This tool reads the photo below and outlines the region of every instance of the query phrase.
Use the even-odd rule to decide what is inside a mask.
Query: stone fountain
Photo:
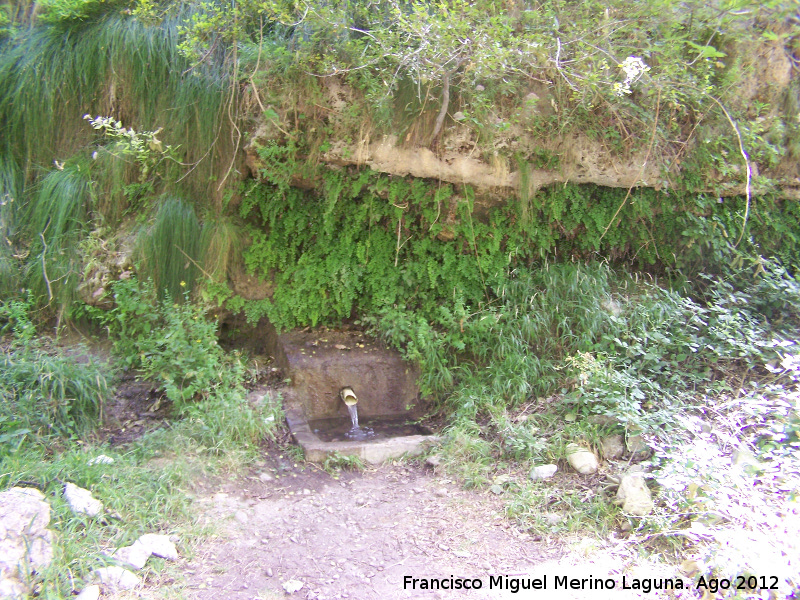
[[[284,409],[293,438],[303,449],[307,461],[321,462],[333,454],[356,456],[367,462],[375,464],[407,454],[418,454],[437,439],[430,431],[413,423],[421,413],[416,368],[403,361],[398,353],[359,332],[320,330],[299,330],[278,335],[274,331],[268,336],[267,349],[290,380],[290,386],[284,393]]]

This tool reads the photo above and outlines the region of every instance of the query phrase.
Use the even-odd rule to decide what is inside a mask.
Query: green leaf
[[[700,58],[722,58],[727,56],[727,54],[723,52],[719,51],[714,47],[709,45],[703,45],[703,46],[693,43],[695,42],[688,41],[687,44],[698,53]]]

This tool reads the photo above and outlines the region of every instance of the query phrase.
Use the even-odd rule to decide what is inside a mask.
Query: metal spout
[[[350,407],[355,405],[358,403],[358,399],[355,393],[351,387],[343,387],[339,393],[340,397],[346,406]]]

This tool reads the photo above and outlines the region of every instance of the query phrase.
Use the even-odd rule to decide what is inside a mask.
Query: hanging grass
[[[224,282],[232,267],[239,266],[234,264],[241,257],[243,246],[240,230],[229,218],[218,217],[207,220],[203,226],[201,247],[203,248],[203,269],[206,275],[216,282]]]
[[[19,286],[19,262],[15,257],[14,247],[12,242],[16,229],[16,215],[17,209],[21,204],[20,200],[24,189],[24,181],[20,170],[15,162],[6,156],[0,155],[0,293],[4,297],[10,297]]]
[[[152,227],[141,231],[136,242],[136,255],[141,276],[152,279],[161,297],[166,293],[175,300],[183,298],[184,293],[192,290],[200,272],[202,227],[192,206],[176,197],[168,196],[162,200]]]
[[[182,185],[207,192],[228,166],[221,158],[230,137],[226,106],[230,98],[229,81],[223,68],[192,71],[177,51],[178,27],[186,17],[185,11],[175,10],[158,26],[144,24],[137,19],[113,9],[92,23],[72,22],[35,26],[19,34],[0,49],[0,152],[13,155],[30,173],[31,167],[49,165],[56,159],[62,160],[92,141],[95,134],[82,118],[84,114],[113,116],[130,128],[154,130],[162,126],[164,143],[180,147],[184,166],[175,178],[184,177]]]
[[[40,179],[33,194],[25,208],[23,216],[23,225],[32,238],[40,238],[42,242],[52,247],[67,245],[72,240],[78,237],[87,228],[91,196],[91,183],[86,166],[79,163],[66,165],[59,169],[50,172]]]
[[[219,199],[218,183],[230,167],[232,116],[231,103],[236,102],[225,67],[217,63],[193,70],[178,52],[179,28],[192,10],[180,4],[173,5],[159,24],[144,23],[112,3],[98,4],[90,19],[65,19],[47,23],[37,22],[34,9],[12,16],[17,27],[0,45],[0,194],[14,199],[14,210],[1,206],[0,290],[8,291],[28,286],[38,299],[63,313],[73,299],[82,268],[77,245],[86,229],[101,225],[115,227],[130,211],[145,212],[160,193]],[[167,200],[159,213],[153,229],[142,236],[143,269],[151,273],[161,289],[177,297],[194,283],[198,268],[181,253],[199,261],[200,227],[194,212],[178,201]],[[147,174],[83,119],[85,114],[111,116],[136,132],[161,130],[159,140],[177,150],[174,160],[157,174]],[[216,246],[226,243],[224,229],[217,228],[211,238]],[[147,249],[168,248],[163,258]],[[186,231],[186,239],[172,236],[175,232]],[[220,267],[219,260],[211,268],[216,272]]]
[[[94,152],[91,168],[92,178],[95,182],[97,216],[101,218],[104,225],[114,228],[119,224],[124,216],[131,211],[146,208],[147,197],[153,192],[154,187],[152,182],[139,182],[138,177],[139,170],[133,159],[127,157],[121,152],[117,152],[113,144],[109,146],[101,148]]]
[[[77,163],[63,166],[61,170],[54,170],[43,176],[35,186],[25,207],[20,213],[20,230],[29,241],[24,281],[26,286],[45,303],[60,306],[62,314],[74,300],[76,287],[81,268],[78,244],[88,229],[92,197],[92,184],[85,164]]]
[[[3,246],[10,246],[10,241],[15,232],[17,219],[16,214],[22,200],[24,188],[24,179],[18,165],[10,157],[0,154],[0,240]]]

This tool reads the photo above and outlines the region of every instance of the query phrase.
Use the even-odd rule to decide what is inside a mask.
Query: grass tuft
[[[180,26],[187,14],[173,10],[159,26],[152,26],[112,9],[105,15],[86,23],[80,21],[27,28],[6,44],[0,58],[0,129],[4,146],[0,152],[13,155],[28,169],[70,155],[91,141],[94,135],[81,119],[85,113],[112,115],[138,130],[163,127],[166,143],[183,148],[185,163],[203,163],[189,175],[189,182],[207,190],[213,168],[206,167],[221,157],[216,141],[228,139],[220,129],[230,125],[223,118],[223,109],[228,98],[226,76],[223,70],[188,71],[188,66],[177,50]]]
[[[78,244],[88,228],[92,196],[92,185],[85,168],[77,162],[47,173],[34,187],[31,197],[21,212],[20,229],[25,232],[29,241],[25,282],[36,298],[43,298],[45,303],[60,306],[62,311],[66,310],[73,300],[81,268],[78,249]]]
[[[141,274],[152,279],[161,298],[166,293],[175,300],[184,298],[184,293],[193,289],[195,282],[200,275],[202,227],[196,215],[193,207],[179,198],[168,196],[162,200],[152,227],[142,230],[137,238],[136,249]]]
[[[225,282],[228,274],[234,266],[240,266],[235,263],[241,260],[241,255],[244,245],[241,238],[241,230],[228,218],[218,217],[205,220],[203,225],[201,247],[203,251],[203,270],[213,281]]]

